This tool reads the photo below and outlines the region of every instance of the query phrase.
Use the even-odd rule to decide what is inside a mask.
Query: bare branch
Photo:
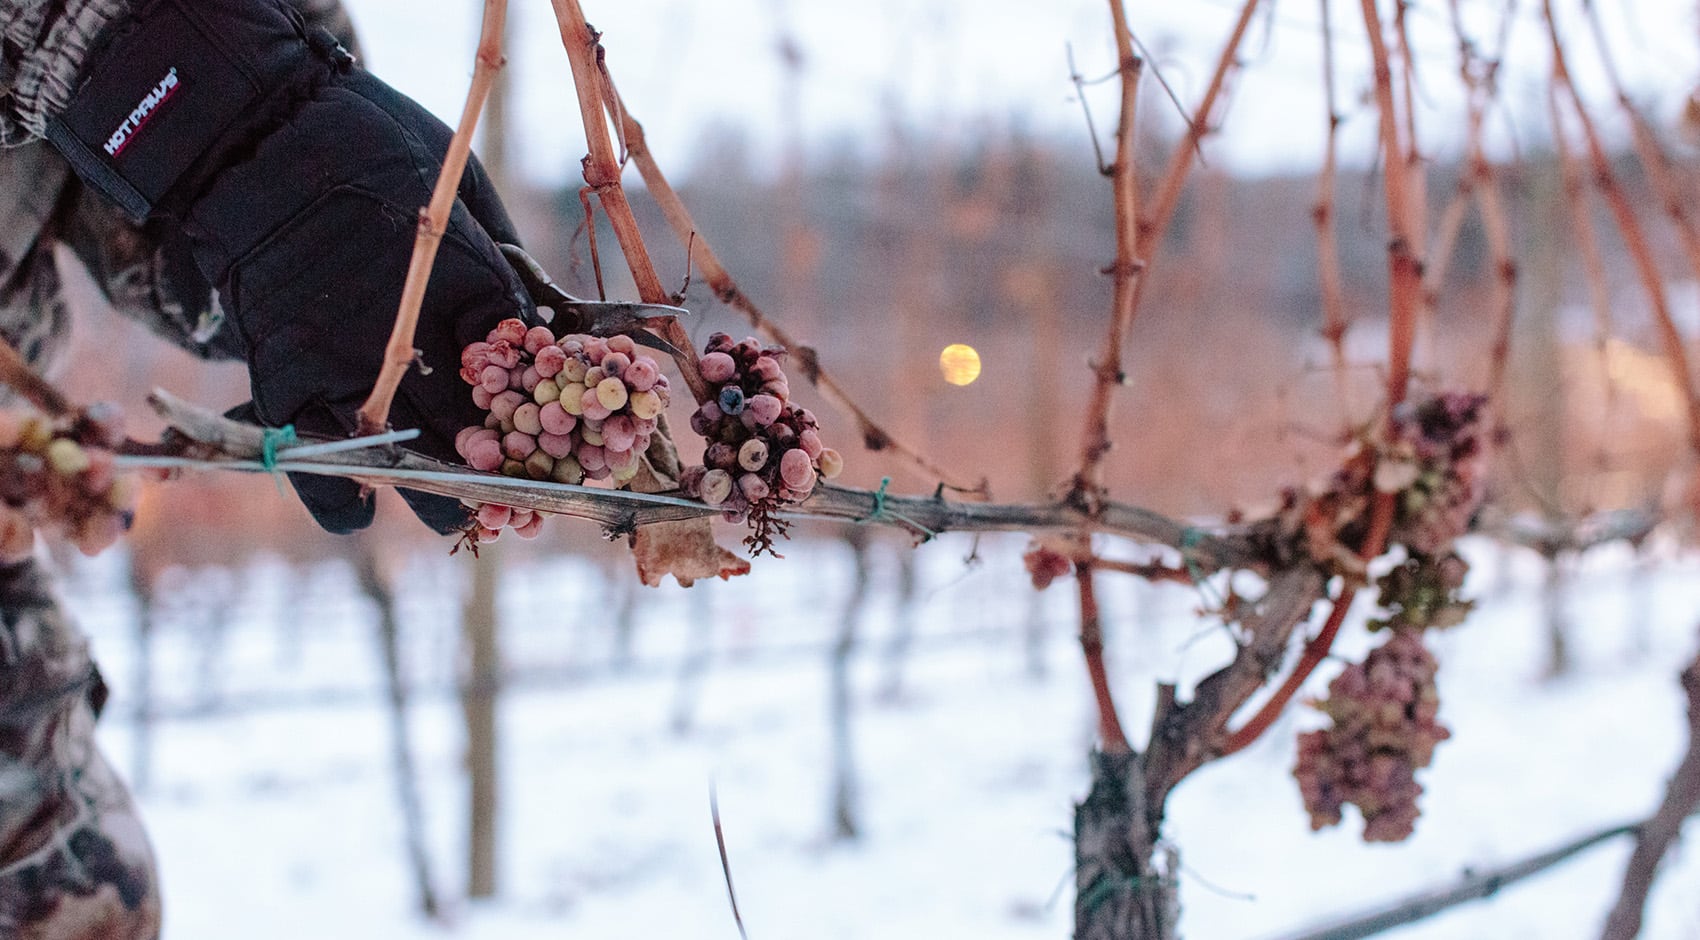
[[[507,0],[486,0],[473,78],[457,129],[452,137],[428,206],[422,209],[415,242],[392,333],[386,347],[383,364],[371,394],[357,413],[357,437],[378,434],[387,428],[390,407],[400,382],[417,357],[413,343],[416,326],[440,242],[447,226],[470,150],[478,119],[505,59],[501,50]]]

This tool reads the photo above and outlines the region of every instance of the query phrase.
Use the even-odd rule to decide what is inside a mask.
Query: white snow
[[[1083,794],[1092,721],[1063,586],[1045,594],[1047,677],[1029,678],[1020,644],[1029,600],[1014,538],[982,539],[979,564],[964,566],[969,541],[947,537],[921,549],[924,605],[902,699],[883,701],[881,649],[896,623],[891,553],[881,551],[855,672],[864,836],[851,844],[828,840],[829,743],[826,719],[826,654],[848,578],[843,547],[805,540],[742,581],[645,593],[634,667],[620,675],[607,668],[615,600],[601,568],[579,559],[516,559],[508,579],[504,649],[523,681],[502,702],[502,896],[492,902],[456,903],[451,927],[432,926],[413,914],[370,616],[345,569],[331,562],[300,575],[269,563],[236,574],[224,638],[209,654],[208,621],[188,609],[168,611],[160,626],[154,687],[169,717],[158,725],[143,809],[161,859],[169,938],[391,937],[396,938],[735,937],[710,822],[707,791],[717,785],[741,908],[753,939],[894,937],[1059,938],[1070,936],[1070,802]],[[1499,864],[1652,810],[1685,742],[1676,673],[1694,652],[1700,607],[1700,560],[1670,551],[1640,576],[1625,553],[1606,549],[1588,559],[1574,588],[1576,674],[1545,683],[1536,561],[1476,544],[1478,615],[1438,641],[1445,722],[1454,732],[1422,779],[1428,790],[1416,836],[1403,846],[1363,846],[1356,821],[1312,835],[1290,776],[1294,733],[1318,717],[1297,707],[1257,745],[1188,779],[1172,799],[1167,834],[1183,850],[1184,935],[1196,938],[1261,938],[1438,883],[1469,867]],[[412,713],[439,885],[452,897],[459,887],[464,793],[458,711],[445,689],[456,659],[452,612],[463,560],[431,557],[411,568],[404,641],[420,700]],[[1117,583],[1107,596],[1113,676],[1129,728],[1145,727],[1154,677],[1199,676],[1222,656],[1223,634],[1193,618],[1194,591]],[[1502,893],[1389,937],[1592,937],[1614,892],[1629,843],[1620,841]],[[77,571],[67,593],[115,689],[101,735],[120,769],[135,764],[133,637],[118,562],[104,559]],[[1700,860],[1679,845],[1650,901],[1648,938],[1700,937]],[[713,654],[687,734],[673,730],[677,667],[695,624],[709,625]],[[1355,657],[1373,641],[1349,627],[1337,651]]]

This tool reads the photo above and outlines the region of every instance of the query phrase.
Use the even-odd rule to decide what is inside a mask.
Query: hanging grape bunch
[[[691,417],[691,429],[707,440],[703,464],[685,469],[680,485],[684,494],[721,509],[727,522],[748,522],[753,532],[744,542],[754,553],[773,552],[773,539],[784,536],[787,526],[776,514],[785,506],[807,499],[819,478],[833,479],[843,470],[843,456],[822,443],[813,413],[790,402],[788,381],[782,370],[783,348],[762,346],[754,337],[735,342],[725,333],[712,334],[698,365],[710,397]]]
[[[1454,540],[1466,532],[1485,494],[1486,449],[1482,438],[1487,397],[1473,393],[1448,392],[1403,405],[1393,415],[1394,440],[1382,452],[1374,480],[1378,490],[1400,493],[1392,540],[1423,556],[1447,555]]]
[[[123,439],[120,410],[110,404],[96,404],[71,418],[51,419],[41,415],[0,410],[0,561],[14,562],[30,555],[35,529],[62,534],[86,554],[93,555],[113,544],[132,521],[135,490],[132,479],[115,475],[113,450]]]
[[[1293,770],[1314,830],[1340,823],[1344,804],[1358,805],[1365,822],[1364,841],[1400,841],[1410,836],[1419,813],[1416,801],[1424,790],[1413,775],[1431,762],[1435,745],[1450,735],[1437,721],[1438,697],[1435,684],[1436,662],[1424,645],[1421,631],[1396,628],[1383,646],[1369,653],[1364,662],[1346,667],[1330,684],[1328,697],[1315,705],[1332,719],[1332,727],[1299,735],[1297,764]]]
[[[668,381],[653,358],[639,352],[631,337],[618,335],[605,339],[577,333],[557,338],[546,326],[527,327],[521,320],[509,319],[463,350],[461,376],[471,387],[474,404],[488,412],[484,424],[463,429],[456,437],[456,449],[472,468],[526,478],[571,484],[610,479],[616,484],[625,484],[637,475],[640,456],[647,448],[668,401]],[[476,540],[492,541],[505,525],[524,538],[536,535],[542,517],[533,511],[486,504],[477,507]]]

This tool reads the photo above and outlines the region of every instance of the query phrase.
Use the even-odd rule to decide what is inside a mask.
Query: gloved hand
[[[49,134],[84,176],[126,205],[181,229],[203,274],[214,284],[245,350],[251,377],[251,413],[260,423],[333,436],[348,435],[379,370],[415,241],[419,211],[428,201],[452,132],[423,108],[361,69],[324,34],[307,34],[289,9],[274,0],[156,0],[141,6],[134,26],[90,59],[87,82]],[[495,243],[518,241],[510,221],[480,165],[468,165],[429,281],[415,342],[426,370],[410,369],[391,409],[392,426],[423,431],[408,448],[453,462],[455,432],[482,419],[458,376],[459,350],[508,316],[537,322],[535,308]],[[337,478],[291,475],[302,501],[322,526],[337,533],[363,528],[373,519],[373,499],[358,484]],[[467,513],[456,500],[402,490],[418,516],[440,532],[463,525]]]

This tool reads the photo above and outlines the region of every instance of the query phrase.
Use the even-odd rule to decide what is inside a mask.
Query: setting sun
[[[968,345],[954,344],[945,348],[941,353],[939,361],[941,370],[946,381],[954,385],[963,386],[970,384],[979,377],[981,370],[981,360],[976,350]]]

